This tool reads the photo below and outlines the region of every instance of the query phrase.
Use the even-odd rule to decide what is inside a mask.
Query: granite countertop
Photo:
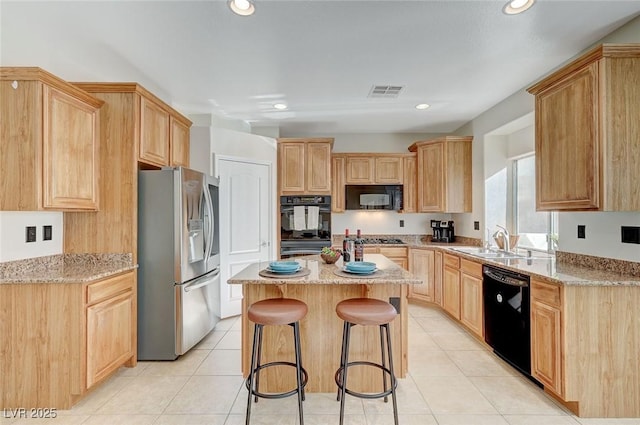
[[[549,281],[557,284],[583,286],[640,286],[640,276],[578,265],[559,261],[556,256],[545,254],[536,254],[531,258],[484,258],[457,251],[452,247],[443,248],[460,257],[522,273],[538,279]]]
[[[0,263],[0,284],[41,283],[82,283],[95,281],[124,272],[136,269],[137,265],[133,264],[133,257],[131,253],[124,254],[120,253],[109,253],[107,254],[64,254]]]
[[[292,258],[304,267],[310,270],[310,274],[306,276],[289,278],[285,277],[277,277],[273,278],[260,276],[259,272],[269,266],[269,261],[251,264],[228,280],[228,284],[422,284],[423,282],[381,254],[364,254],[364,260],[374,262],[381,273],[378,277],[367,278],[363,277],[352,277],[336,275],[336,270],[342,270],[343,262],[341,258],[334,264],[326,264],[319,255]]]

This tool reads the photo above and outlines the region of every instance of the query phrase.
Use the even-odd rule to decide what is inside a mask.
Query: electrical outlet
[[[400,219],[402,220],[399,220],[399,225],[400,227],[404,227],[404,220]]]
[[[26,229],[26,242],[28,243],[37,241],[36,240],[36,226],[27,226]]]
[[[43,228],[43,236],[42,240],[45,241],[53,240],[52,239],[52,225],[44,225]]]
[[[640,227],[634,226],[621,226],[621,242],[624,243],[640,244]]]
[[[395,308],[398,314],[400,314],[400,298],[398,297],[390,297],[389,299],[389,303]]]
[[[473,226],[474,224],[474,230],[478,230],[480,229],[480,225],[479,221],[474,221]]]
[[[577,228],[577,238],[581,239],[585,239],[586,237],[586,226],[584,225],[578,225]]]

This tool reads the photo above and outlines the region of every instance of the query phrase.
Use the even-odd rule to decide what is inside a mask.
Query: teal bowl
[[[355,271],[360,272],[372,271],[376,269],[376,264],[372,262],[348,262],[345,266],[347,270]]]

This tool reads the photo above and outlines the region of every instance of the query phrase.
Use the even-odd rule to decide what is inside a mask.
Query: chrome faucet
[[[510,250],[510,235],[508,231],[505,227],[498,225],[495,226],[503,230],[502,231],[498,231],[494,234],[494,238],[499,236],[501,235],[502,236],[503,244],[503,248],[505,252],[509,252]]]

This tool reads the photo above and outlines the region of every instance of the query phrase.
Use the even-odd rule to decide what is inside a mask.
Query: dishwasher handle
[[[523,287],[529,287],[529,277],[517,274],[506,273],[502,271],[487,267],[484,267],[483,272],[483,276],[494,280],[501,283],[512,286]]]

